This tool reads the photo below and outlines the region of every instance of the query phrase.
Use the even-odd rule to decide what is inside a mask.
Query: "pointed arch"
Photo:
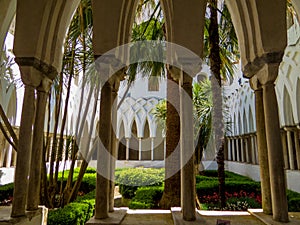
[[[298,78],[297,82],[296,93],[296,97],[297,95],[296,100],[296,105],[297,113],[298,119],[297,117],[298,121],[296,122],[300,123],[300,78]]]
[[[284,87],[283,96],[283,103],[284,121],[286,126],[294,125],[294,119],[293,114],[292,105],[289,93],[288,92],[286,87]]]
[[[245,134],[249,132],[248,127],[248,121],[249,117],[247,118],[245,109],[244,108],[243,117],[243,128],[244,134]]]
[[[118,160],[126,160],[126,146],[125,129],[123,120],[121,120],[119,129],[118,134],[119,143],[118,144],[118,153],[117,151]]]
[[[143,136],[142,141],[142,160],[151,160],[151,145],[150,130],[150,126],[148,120],[145,121]]]
[[[135,120],[134,119],[131,128],[131,135],[129,145],[129,160],[138,160],[139,156],[139,142],[137,136],[137,124]]]
[[[249,105],[249,132],[254,132],[255,130],[254,124],[255,126],[254,118],[252,110],[252,109]]]

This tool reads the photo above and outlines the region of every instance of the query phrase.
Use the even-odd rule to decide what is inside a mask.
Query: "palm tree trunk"
[[[167,85],[167,106],[166,129],[166,148],[165,171],[165,183],[164,190],[162,198],[160,202],[160,207],[166,209],[170,209],[170,207],[180,206],[180,194],[181,190],[180,185],[180,148],[180,122],[179,111],[180,107],[179,96],[179,89],[178,82],[174,81],[169,71],[167,71],[168,84]],[[178,150],[175,152],[176,148]],[[169,156],[172,155],[172,157]]]
[[[17,151],[18,141],[18,139],[8,119],[3,109],[1,103],[0,106],[0,119],[1,117],[9,133],[12,138],[13,142],[8,138],[6,138],[16,151]],[[6,132],[5,132],[1,129],[4,135],[6,136]],[[2,125],[1,123],[1,127],[3,127]]]
[[[210,50],[210,67],[212,75],[212,80],[211,78],[212,85],[213,107],[213,124],[215,139],[215,145],[217,152],[218,173],[219,181],[219,192],[221,208],[224,208],[226,204],[225,193],[225,183],[224,160],[224,152],[222,144],[223,143],[224,127],[223,123],[222,104],[221,76],[220,74],[221,68],[220,50],[219,43],[218,18],[217,14],[217,10],[218,0],[209,0],[210,16],[209,34]]]

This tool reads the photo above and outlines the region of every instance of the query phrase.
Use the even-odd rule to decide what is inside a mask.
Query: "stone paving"
[[[196,224],[207,225],[216,225],[218,219],[221,220],[229,220],[231,225],[265,225],[260,220],[246,212],[241,213],[227,212],[218,212],[210,211],[208,214],[207,211],[199,211],[198,213],[197,220],[193,222],[184,222],[181,218],[180,211],[173,213],[173,219],[171,211],[167,210],[128,210],[127,214],[121,225],[192,225]]]

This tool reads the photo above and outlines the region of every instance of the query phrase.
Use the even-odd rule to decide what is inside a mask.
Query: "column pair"
[[[117,116],[117,107],[116,105],[117,93],[119,86],[119,79],[115,76],[104,83],[101,90],[100,116],[99,127],[99,136],[101,141],[100,148],[97,155],[97,171],[96,194],[95,215],[95,219],[104,219],[109,217],[108,213],[114,211],[114,173],[116,156],[117,146],[117,142],[114,125],[116,124]]]
[[[45,108],[47,100],[47,94],[51,85],[51,80],[43,75],[43,74],[31,66],[21,67],[20,68],[22,80],[25,88],[20,128],[19,133],[19,141],[17,159],[15,171],[14,193],[14,197],[11,216],[14,217],[25,216],[26,205],[28,210],[34,210],[38,209],[40,188],[40,177],[42,153],[42,148],[44,129]]]
[[[277,221],[286,222],[288,221],[288,211],[286,193],[286,184],[284,166],[283,150],[282,147],[279,121],[277,100],[276,96],[274,83],[278,73],[279,64],[265,64],[255,76],[251,78],[251,83],[252,87],[255,91],[256,119],[258,150],[260,169],[262,197],[262,202],[264,213],[269,214],[273,214],[273,219]]]

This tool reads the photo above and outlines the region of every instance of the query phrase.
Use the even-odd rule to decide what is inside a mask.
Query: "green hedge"
[[[63,208],[60,208],[55,210],[51,210],[49,211],[47,224],[50,225],[83,225],[92,217],[94,213],[95,199],[95,190],[84,196],[80,197],[78,197],[76,201],[72,203],[69,204]]]
[[[288,207],[289,212],[300,212],[300,193],[295,192],[290,190],[287,190]]]
[[[8,184],[0,186],[0,202],[4,201],[5,200],[14,195],[13,194],[14,185],[15,184],[11,183],[9,184]]]
[[[129,208],[134,209],[148,209],[159,208],[159,202],[163,194],[164,187],[162,186],[152,186],[148,187],[140,187],[137,189],[135,197],[132,200],[129,205]]]
[[[142,168],[129,168],[131,169],[126,169],[118,170],[116,173],[115,178],[116,182],[119,186],[119,190],[123,197],[125,198],[129,198],[130,199],[134,197],[138,187],[147,186],[160,186],[163,184],[164,178],[164,169]]]
[[[249,193],[254,193],[259,194],[260,192],[260,182],[256,182],[246,177],[236,174],[230,172],[226,172],[225,187],[227,192],[230,193],[239,192],[242,190]],[[208,177],[201,175],[196,176],[196,191],[199,197],[200,196],[207,195],[211,195],[214,193],[218,193],[219,189],[219,184],[218,179],[217,177],[213,177],[213,175],[217,175],[217,171],[205,171],[205,176],[207,172],[208,173]]]

